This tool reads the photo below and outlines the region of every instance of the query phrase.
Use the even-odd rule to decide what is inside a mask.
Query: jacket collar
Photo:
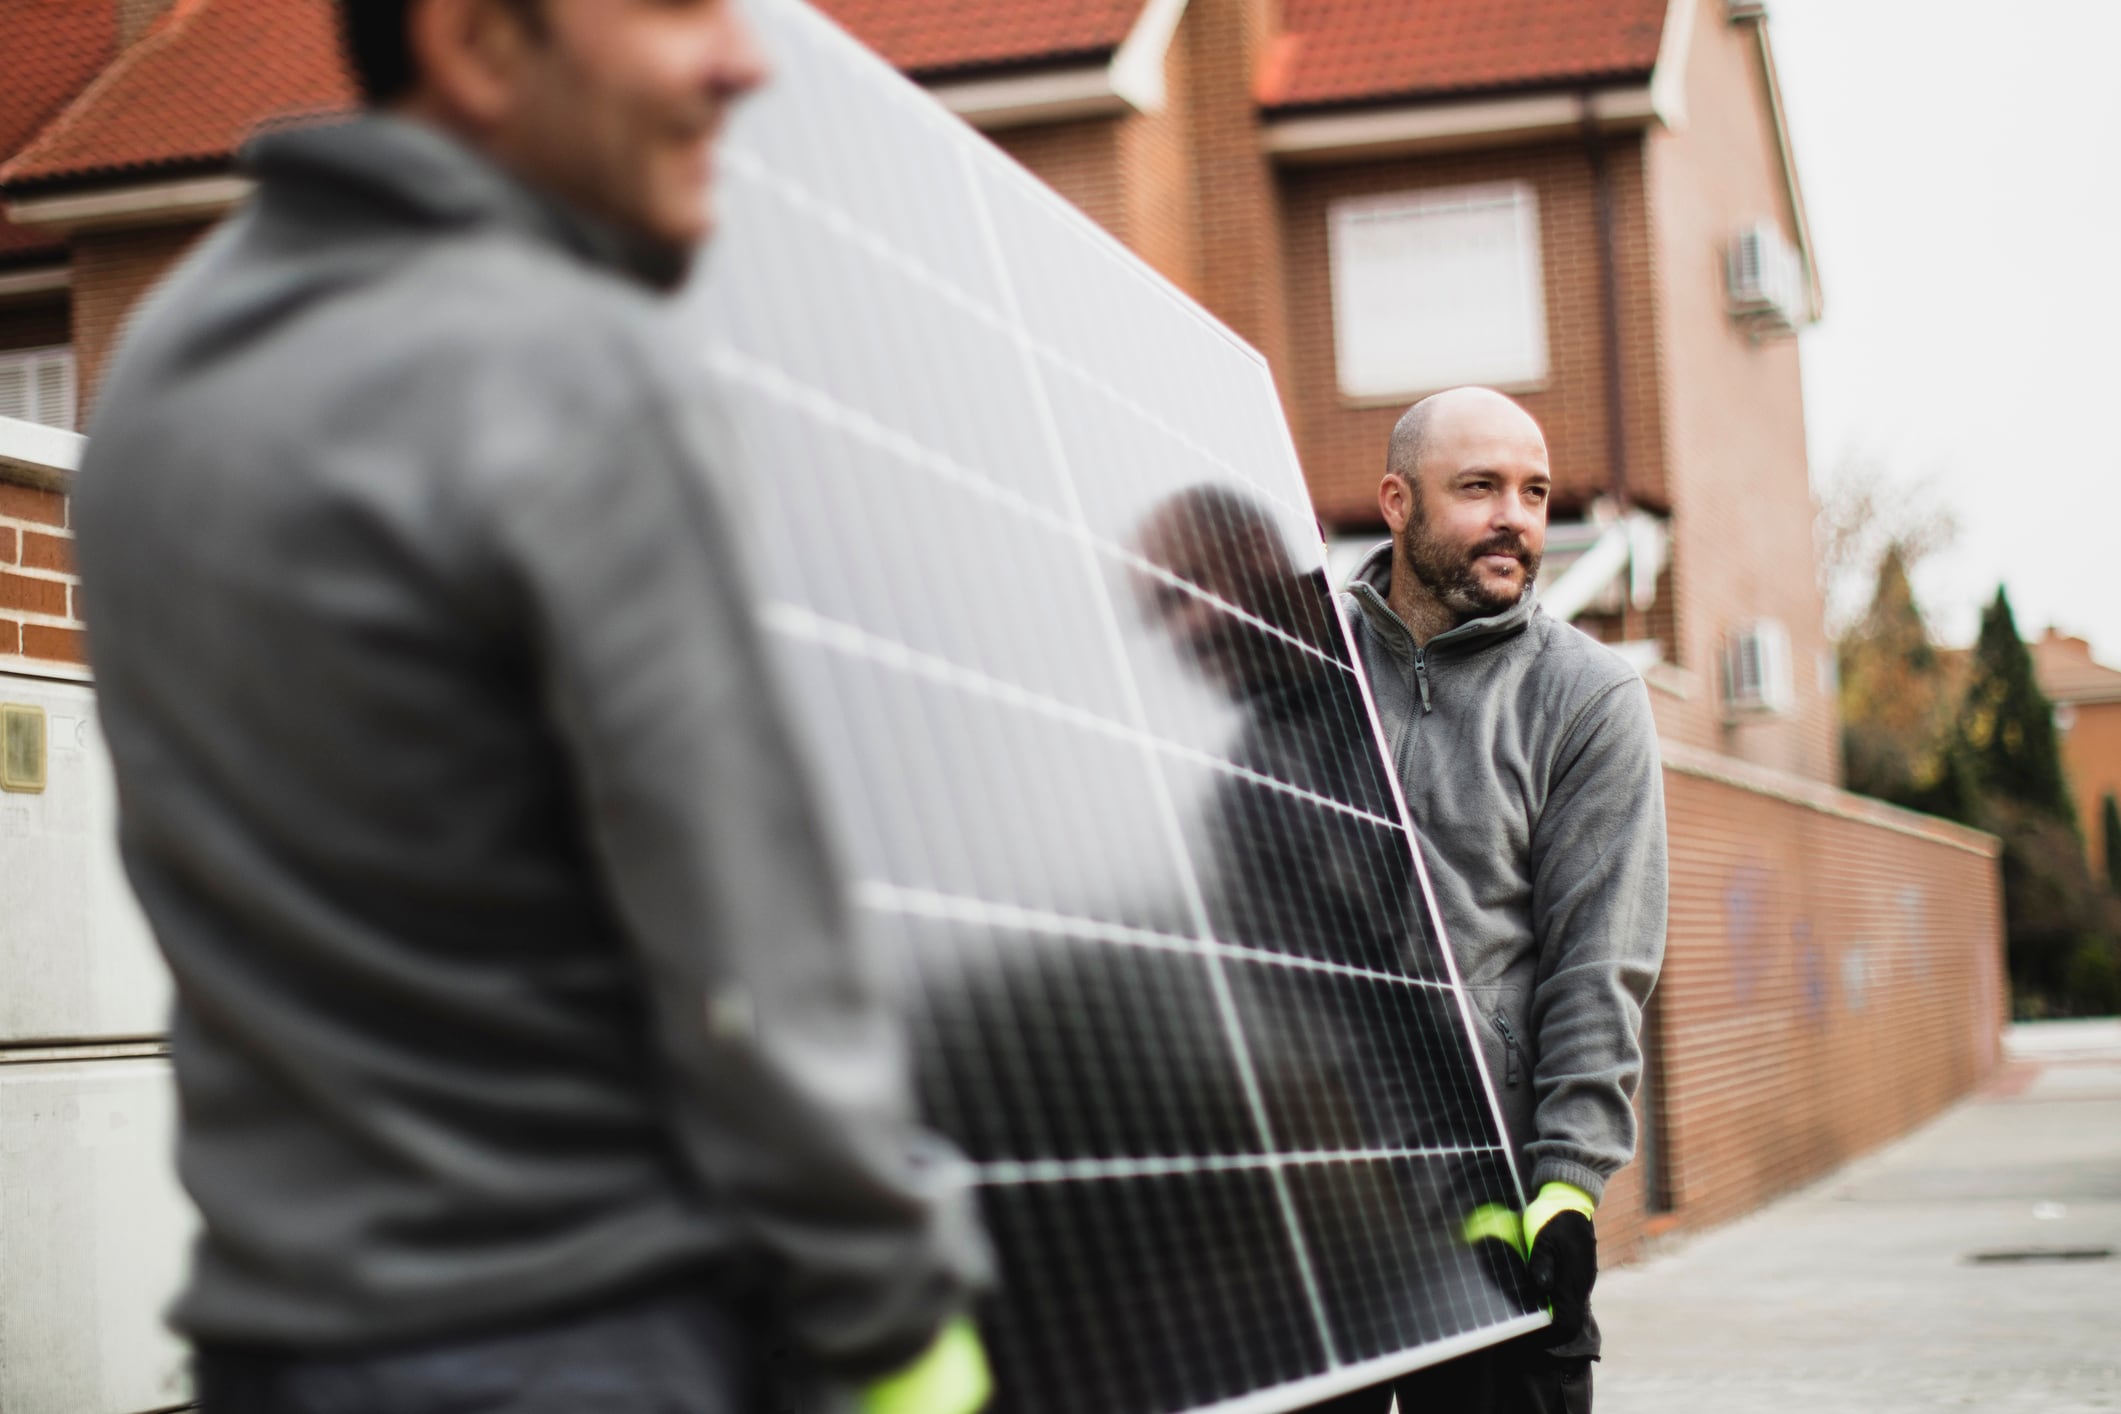
[[[1348,581],[1348,589],[1370,624],[1397,657],[1411,658],[1416,646],[1410,629],[1389,605],[1393,544],[1389,540],[1372,549]],[[1522,632],[1538,610],[1535,592],[1524,594],[1516,604],[1497,614],[1467,621],[1431,638],[1425,648],[1432,654],[1439,650],[1477,651]]]
[[[240,165],[258,179],[268,201],[277,192],[324,192],[352,202],[372,219],[414,227],[463,228],[490,226],[512,230],[657,288],[668,288],[683,274],[683,259],[625,235],[534,190],[458,140],[429,125],[381,113],[369,113],[348,121],[267,132],[247,144]]]

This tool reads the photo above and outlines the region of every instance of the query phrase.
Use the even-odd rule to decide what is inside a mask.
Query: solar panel
[[[1326,585],[1323,549],[1269,372],[1259,356],[1088,221],[798,0],[753,6],[777,62],[777,83],[742,114],[722,152],[722,231],[680,314],[740,443],[766,627],[854,872],[856,910],[910,1019],[923,1109],[964,1151],[1000,1261],[1000,1286],[981,1311],[1005,1410],[1117,1413],[1292,1409],[1539,1325],[1514,1276],[1490,1270],[1459,1236],[1472,1208],[1523,1197],[1365,687]]]

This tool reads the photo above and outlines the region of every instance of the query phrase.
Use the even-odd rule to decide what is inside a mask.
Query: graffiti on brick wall
[[[1723,889],[1724,930],[1734,993],[1741,1002],[1751,1001],[1770,964],[1768,944],[1768,917],[1771,901],[1771,874],[1763,864],[1746,862],[1733,869]]]
[[[1813,921],[1807,916],[1800,916],[1792,922],[1790,931],[1791,949],[1803,1019],[1809,1025],[1823,1025],[1828,1010],[1830,987],[1824,951],[1815,937]]]

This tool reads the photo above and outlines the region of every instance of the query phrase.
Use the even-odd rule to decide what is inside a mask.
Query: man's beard
[[[1413,498],[1413,512],[1399,544],[1399,551],[1424,587],[1462,623],[1505,611],[1531,594],[1543,556],[1531,552],[1519,536],[1500,531],[1463,552],[1432,536],[1419,494]],[[1488,554],[1507,554],[1520,560],[1526,574],[1521,588],[1497,591],[1484,586],[1474,571],[1475,562]]]

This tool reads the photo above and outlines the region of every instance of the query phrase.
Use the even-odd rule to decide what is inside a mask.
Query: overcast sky
[[[2112,429],[2121,386],[2121,260],[2121,5],[2100,0],[1771,0],[1771,28],[1825,291],[1826,317],[1802,341],[1813,475],[1824,482],[1854,458],[1870,457],[1953,509],[1959,539],[1917,575],[1917,590],[1940,637],[1965,642],[1998,582],[2007,583],[2021,631],[2031,638],[2050,623],[2089,638],[2103,661],[2121,667],[2121,463]]]

